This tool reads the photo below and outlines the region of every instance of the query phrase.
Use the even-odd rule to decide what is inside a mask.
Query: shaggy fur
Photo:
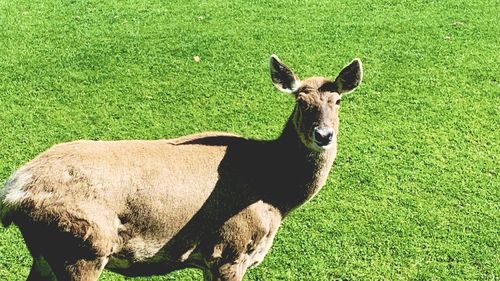
[[[28,280],[96,280],[104,268],[129,276],[139,276],[161,274],[188,267],[203,268],[205,280],[241,280],[247,268],[259,264],[270,248],[282,219],[292,210],[312,198],[324,184],[336,155],[336,135],[338,131],[338,101],[342,93],[353,89],[361,82],[362,67],[357,59],[344,69],[336,80],[332,81],[319,77],[300,81],[275,55],[271,59],[271,74],[276,87],[292,94],[297,98],[297,104],[280,137],[272,141],[251,140],[225,133],[206,133],[169,140],[141,141],[78,141],[56,145],[19,169],[10,177],[0,195],[0,207],[2,222],[6,225],[12,222],[18,225],[34,260]],[[334,132],[331,142],[326,145],[318,145],[313,134],[317,128],[331,128]]]

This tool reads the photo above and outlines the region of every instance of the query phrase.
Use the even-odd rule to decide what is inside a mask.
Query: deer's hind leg
[[[25,241],[27,247],[33,259],[32,267],[26,281],[58,281],[51,267],[48,263],[46,259],[42,255],[43,247],[41,246],[41,242],[36,238],[44,235],[35,235],[30,232],[26,232],[23,228],[20,228],[22,234]]]
[[[28,234],[24,236],[29,250],[33,258],[33,264],[29,275],[26,281],[96,281],[100,275],[108,260],[108,257],[100,257],[79,251],[64,244],[58,245],[47,240],[45,245],[50,245],[50,247],[44,247],[41,241],[37,241],[34,239],[30,239],[32,236]],[[39,236],[44,237],[44,235]]]
[[[33,262],[27,281],[57,281],[56,277],[52,270],[50,266],[42,256],[33,256]]]
[[[81,219],[77,217],[64,220],[64,214],[57,217],[54,216],[57,223],[34,220],[28,217],[21,219],[17,222],[26,243],[34,259],[33,267],[28,280],[87,281],[96,281],[101,274],[108,261],[108,258],[117,246],[117,230],[114,234],[112,227],[100,227],[104,224],[99,221],[90,219]]]

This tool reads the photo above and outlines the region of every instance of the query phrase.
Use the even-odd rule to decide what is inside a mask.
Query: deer
[[[337,153],[337,136],[339,132],[339,113],[341,96],[356,89],[362,80],[363,70],[361,61],[357,58],[343,68],[335,79],[316,77],[301,80],[275,54],[270,57],[271,80],[278,90],[290,94],[295,100],[295,106],[279,137],[272,140],[249,139],[231,133],[205,132],[172,139],[99,141],[81,140],[54,145],[14,172],[0,192],[0,219],[5,227],[16,224],[34,261],[27,280],[76,281],[96,281],[105,269],[130,277],[160,275],[186,268],[202,269],[204,280],[237,281],[242,279],[247,270],[260,264],[269,251],[282,220],[292,211],[314,197],[325,184]]]

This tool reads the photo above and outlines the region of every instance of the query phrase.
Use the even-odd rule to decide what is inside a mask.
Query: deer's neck
[[[294,125],[291,117],[288,121],[281,135],[275,142],[278,162],[280,162],[274,165],[280,165],[280,167],[275,167],[279,172],[280,179],[276,185],[278,193],[274,199],[278,207],[284,215],[306,202],[316,195],[318,191],[322,188],[326,181],[336,155],[336,143],[330,150],[320,151],[315,151],[307,147],[301,142]]]

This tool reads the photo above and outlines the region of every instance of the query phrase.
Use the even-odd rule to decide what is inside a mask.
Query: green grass
[[[206,130],[230,131],[249,137],[268,139],[278,136],[293,104],[293,99],[275,92],[269,80],[268,56],[275,52],[302,77],[317,75],[333,76],[355,56],[364,61],[365,75],[361,88],[343,99],[338,159],[327,184],[317,197],[286,219],[266,260],[259,267],[248,272],[244,280],[498,280],[500,276],[500,182],[498,178],[500,158],[500,56],[498,50],[500,43],[500,7],[496,1],[425,0],[309,1],[160,1],[25,1],[0,1],[0,178],[5,179],[18,167],[55,143],[78,139],[147,139],[168,138]],[[31,261],[17,228],[0,229],[0,280],[25,280]],[[202,274],[195,270],[184,270],[167,276],[134,280],[199,280]],[[125,280],[121,276],[106,272],[100,280]],[[201,63],[194,62],[192,56],[200,56]]]

